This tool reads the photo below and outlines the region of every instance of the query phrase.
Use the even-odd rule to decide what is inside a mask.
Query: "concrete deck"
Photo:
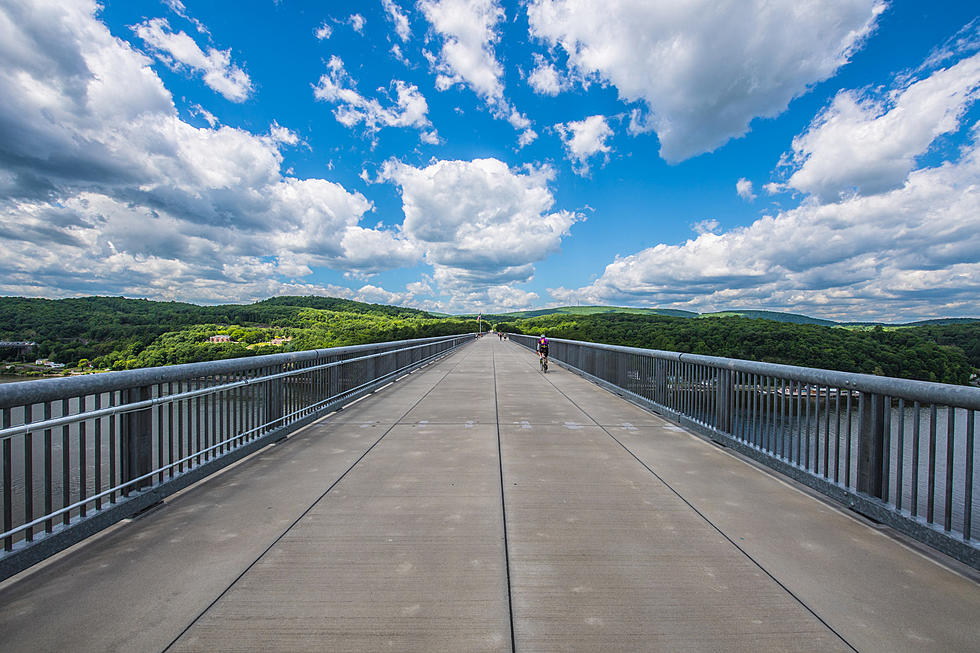
[[[112,529],[0,585],[0,650],[151,651],[980,651],[980,584],[810,494],[557,367],[542,376],[532,353],[492,337],[481,340],[167,500],[162,507]]]

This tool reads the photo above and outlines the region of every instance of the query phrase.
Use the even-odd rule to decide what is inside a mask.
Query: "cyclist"
[[[549,347],[549,342],[545,335],[541,334],[538,340],[537,347],[537,352],[539,356],[541,367],[544,372],[547,372]]]

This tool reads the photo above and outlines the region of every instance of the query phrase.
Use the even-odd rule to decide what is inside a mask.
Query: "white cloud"
[[[531,34],[553,47],[561,46],[567,53],[574,75],[586,78],[594,76],[615,85],[623,101],[644,103],[647,112],[634,114],[630,131],[656,130],[663,158],[673,163],[716,148],[733,138],[746,134],[754,117],[773,117],[784,111],[790,100],[805,93],[810,86],[832,76],[863,43],[885,6],[883,0],[829,0],[807,10],[794,0],[747,0],[743,2],[656,3],[627,0],[533,0],[528,8]]]
[[[603,115],[592,115],[581,121],[573,121],[566,123],[560,123],[554,126],[566,148],[569,159],[573,161],[573,167],[578,174],[586,176],[589,172],[589,159],[597,154],[610,152],[611,148],[606,141],[614,134]]]
[[[707,233],[715,233],[721,225],[717,219],[706,219],[697,222],[692,225],[692,229],[699,235]]]
[[[407,42],[411,35],[411,31],[407,17],[397,4],[392,0],[382,0],[382,4],[389,17],[394,24],[396,33],[403,42]]]
[[[526,291],[506,285],[491,286],[487,291],[488,301],[488,305],[484,306],[484,310],[496,312],[506,312],[525,309],[534,306],[539,298],[537,293]]]
[[[325,40],[330,38],[332,34],[332,29],[325,20],[318,26],[314,32],[315,36],[318,40]]]
[[[540,55],[535,55],[536,66],[528,78],[529,85],[539,94],[555,96],[566,88],[561,79],[557,70],[554,65],[547,61]]]
[[[504,19],[504,11],[495,0],[419,0],[419,7],[434,29],[444,40],[437,69],[437,88],[444,90],[457,83],[466,83],[479,95],[492,104],[503,100],[502,67],[496,59],[494,45],[500,38],[495,26]]]
[[[753,192],[753,183],[749,180],[745,178],[740,178],[736,184],[736,189],[738,196],[750,202],[754,201],[757,197]]]
[[[547,185],[555,174],[547,167],[514,171],[497,159],[480,159],[472,161],[437,161],[423,169],[389,160],[379,176],[400,186],[405,218],[401,234],[423,252],[425,261],[435,268],[434,278],[441,289],[456,297],[486,297],[487,288],[529,280],[534,273],[533,263],[556,251],[572,224],[582,217],[570,212],[553,210],[554,199]]]
[[[524,147],[532,142],[537,139],[538,135],[533,129],[528,128],[523,131],[520,135],[518,141],[519,149]]]
[[[793,140],[791,163],[795,170],[786,183],[788,187],[817,196],[823,201],[832,201],[849,193],[872,194],[899,188],[916,165],[916,157],[925,153],[936,138],[959,130],[964,113],[980,96],[980,53],[878,98],[869,92],[840,91],[829,106],[813,122],[805,133]]]
[[[196,29],[201,33],[210,36],[210,32],[203,23],[197,19],[190,16],[187,12],[185,6],[181,0],[165,0],[164,4],[177,15],[194,24]]]
[[[190,113],[201,117],[213,128],[220,124],[220,122],[216,116],[199,105],[193,105],[190,109]]]
[[[374,134],[382,127],[413,127],[421,129],[431,126],[427,116],[428,106],[426,101],[415,85],[411,85],[399,80],[394,81],[396,96],[394,104],[388,107],[383,107],[378,100],[365,98],[357,92],[354,81],[346,71],[341,60],[333,55],[328,64],[328,73],[321,76],[314,90],[314,95],[317,99],[337,104],[334,115],[338,121],[348,127],[363,123],[368,133]]]
[[[270,137],[275,142],[295,146],[301,142],[297,134],[291,130],[278,124],[277,122],[274,122],[270,127]]]
[[[350,16],[348,21],[356,33],[362,33],[364,27],[366,23],[365,19],[361,14],[355,13]]]
[[[230,50],[221,51],[210,47],[206,54],[193,39],[184,32],[173,33],[166,19],[155,18],[146,20],[133,28],[136,35],[147,43],[161,60],[175,70],[186,68],[202,74],[206,85],[233,102],[244,102],[252,92],[252,85],[249,76],[239,67],[231,63]]]
[[[32,1],[30,11],[17,14],[22,27],[0,43],[0,133],[14,135],[0,139],[0,235],[5,251],[0,260],[0,294],[29,294],[55,297],[82,294],[119,294],[198,301],[246,300],[286,291],[324,292],[320,286],[295,282],[319,265],[365,273],[416,262],[421,254],[396,232],[361,227],[359,223],[374,206],[364,196],[325,179],[299,179],[282,176],[279,144],[300,142],[295,133],[274,122],[267,136],[225,126],[198,128],[180,120],[170,95],[152,69],[150,60],[114,37],[95,17],[97,6],[91,1]],[[10,3],[0,6],[0,24],[15,24]]]
[[[558,300],[603,303],[623,302],[698,310],[762,306],[849,320],[871,319],[900,320],[940,316],[975,314],[980,290],[980,203],[980,149],[975,141],[958,161],[912,172],[903,187],[871,196],[853,196],[831,204],[810,203],[759,219],[751,225],[720,234],[707,231],[681,245],[661,244],[613,261],[594,284],[575,290],[556,288],[551,295]]]

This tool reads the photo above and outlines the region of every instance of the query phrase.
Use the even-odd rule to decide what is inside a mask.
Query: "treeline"
[[[474,332],[478,329],[475,318],[440,317],[418,310],[325,297],[278,297],[247,305],[198,306],[193,304],[104,297],[55,300],[0,297],[0,340],[36,341],[36,356],[71,366],[91,365],[99,369],[123,369],[203,361],[289,351]],[[589,313],[557,313],[527,318],[484,316],[484,326],[495,321],[499,330],[605,343],[960,384],[969,382],[972,373],[980,366],[980,322],[937,324],[897,328],[845,328],[740,317],[689,318],[626,312]],[[233,342],[209,342],[213,335],[227,335]]]
[[[956,324],[860,331],[843,328],[736,317],[693,319],[612,313],[586,316],[552,315],[497,324],[498,330],[535,335],[544,332],[547,336],[619,345],[717,356],[957,384],[968,384],[974,370],[980,367],[980,323]]]
[[[75,366],[81,363],[101,369],[121,369],[214,360],[270,353],[471,332],[477,330],[476,320],[434,317],[418,310],[323,297],[279,297],[248,305],[197,306],[192,304],[106,297],[55,300],[0,297],[0,340],[27,340],[37,342],[36,356]],[[214,343],[207,341],[213,335],[229,335],[234,342]],[[275,338],[290,340],[280,345],[262,345]]]

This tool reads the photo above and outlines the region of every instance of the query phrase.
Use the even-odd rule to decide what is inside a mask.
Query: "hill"
[[[699,314],[698,317],[703,318],[728,317],[736,316],[752,319],[763,319],[780,322],[784,322],[798,324],[813,324],[825,326],[835,326],[839,324],[835,321],[817,318],[813,318],[805,315],[773,311],[757,310],[734,310]]]
[[[71,365],[91,361],[97,368],[125,369],[327,347],[477,331],[475,316],[446,316],[408,308],[317,296],[281,296],[252,303],[209,306],[116,297],[89,297],[58,300],[0,297],[0,340],[36,341],[36,356]],[[965,384],[973,369],[980,368],[980,321],[960,319],[936,320],[905,325],[843,324],[795,314],[770,311],[728,311],[704,314],[666,309],[599,306],[571,306],[484,316],[483,328],[494,325],[501,330],[524,333],[547,332],[549,336],[650,348]],[[209,342],[214,335],[228,336],[229,342]]]
[[[231,304],[211,306],[110,297],[89,297],[56,300],[0,296],[0,340],[24,340],[37,342],[35,356],[73,365],[86,358],[97,367],[119,369],[237,357],[257,354],[476,331],[476,322],[455,318],[438,318],[420,310],[325,297],[295,297],[281,296],[246,305]],[[229,335],[233,343],[209,343],[212,335]],[[261,345],[274,340],[283,341],[277,345]]]
[[[710,319],[689,319],[666,316],[616,313],[575,316],[557,313],[498,324],[499,329],[531,335],[542,333],[552,337],[644,348],[700,354],[947,383],[966,384],[980,364],[980,323],[924,326],[885,330],[880,325],[870,330],[841,329],[835,326],[730,316]]]

